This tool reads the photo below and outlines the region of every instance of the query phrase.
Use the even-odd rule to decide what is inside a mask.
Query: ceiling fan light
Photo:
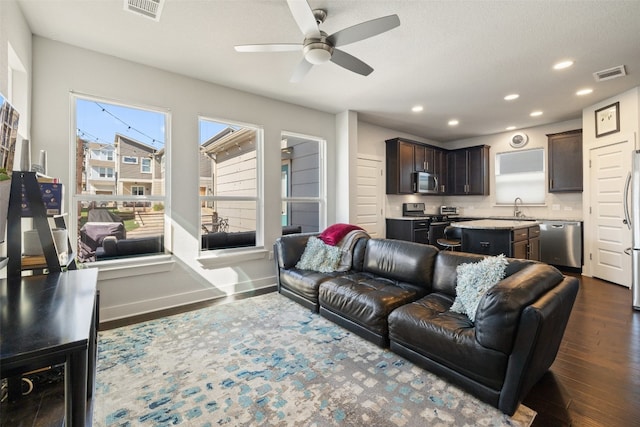
[[[315,65],[322,64],[328,62],[331,58],[331,53],[327,50],[320,48],[316,48],[314,49],[310,49],[305,52],[305,59],[310,63]]]

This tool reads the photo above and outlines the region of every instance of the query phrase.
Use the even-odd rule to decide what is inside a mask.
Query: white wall
[[[9,97],[9,101],[20,114],[19,131],[20,137],[28,139],[31,119],[30,103],[31,89],[31,42],[31,32],[17,4],[12,0],[1,0],[0,5],[0,91],[5,97]],[[9,77],[9,67],[16,67],[18,62],[23,70],[15,69]]]
[[[328,176],[335,176],[335,116],[204,82],[35,36],[33,40],[33,95],[32,152],[48,150],[49,174],[62,178],[64,184],[69,182],[71,124],[70,92],[86,94],[134,105],[166,108],[171,114],[171,145],[168,158],[171,173],[167,207],[171,211],[172,223],[168,239],[172,243],[177,263],[161,273],[153,273],[154,267],[99,274],[99,287],[101,291],[101,319],[106,320],[200,300],[269,286],[275,283],[273,262],[269,255],[273,243],[280,233],[280,139],[283,131],[315,136],[327,140],[328,162]],[[261,126],[264,132],[264,251],[241,257],[219,257],[212,259],[199,259],[198,146],[198,115]],[[335,201],[333,187],[328,188],[328,222],[334,222]],[[140,271],[145,271],[144,275],[126,277]]]

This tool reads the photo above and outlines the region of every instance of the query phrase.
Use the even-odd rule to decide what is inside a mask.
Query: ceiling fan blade
[[[300,44],[252,44],[250,45],[237,45],[234,47],[237,52],[276,52],[297,51],[301,51],[304,45]]]
[[[330,61],[344,68],[356,73],[360,74],[364,76],[368,76],[374,69],[362,61],[351,55],[343,51],[335,48]]]
[[[309,71],[312,67],[314,65],[310,63],[303,58],[299,64],[296,67],[290,79],[290,82],[295,83],[300,82],[305,76]]]
[[[341,30],[331,35],[327,39],[336,47],[342,46],[374,36],[390,30],[400,25],[400,21],[398,16],[394,14],[364,22]]]
[[[307,1],[303,0],[287,0],[287,2],[294,19],[305,37],[320,37],[320,32],[315,17]]]

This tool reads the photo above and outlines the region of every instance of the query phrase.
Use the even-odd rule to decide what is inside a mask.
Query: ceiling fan
[[[302,44],[291,44],[287,43],[240,45],[235,46],[235,50],[239,52],[269,52],[302,51],[304,56],[293,72],[291,82],[300,82],[313,66],[330,61],[350,71],[366,76],[372,72],[373,68],[357,58],[337,48],[352,43],[386,32],[400,25],[400,21],[397,15],[391,15],[364,22],[344,29],[329,35],[319,29],[319,24],[323,23],[327,15],[326,11],[321,9],[312,10],[306,0],[287,0],[288,5],[295,20],[305,37]]]

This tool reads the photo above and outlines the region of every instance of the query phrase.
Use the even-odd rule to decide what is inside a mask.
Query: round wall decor
[[[510,145],[515,148],[519,148],[523,147],[527,144],[528,140],[528,138],[527,134],[523,133],[517,133],[513,135],[512,135],[510,139]]]

